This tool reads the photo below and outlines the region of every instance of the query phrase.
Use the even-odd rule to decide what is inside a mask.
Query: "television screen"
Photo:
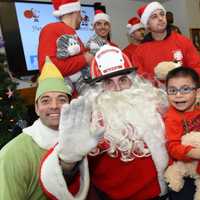
[[[42,27],[49,23],[58,21],[59,19],[53,16],[53,5],[49,2],[38,2],[17,1],[13,2],[4,2],[0,3],[0,19],[2,30],[3,35],[5,43],[5,47],[9,66],[12,72],[17,75],[25,75],[34,73],[39,71],[38,70],[37,51],[39,35],[40,31]],[[93,33],[92,25],[92,21],[94,16],[94,6],[90,5],[81,5],[81,11],[83,18],[80,28],[77,33],[83,42],[85,43]]]

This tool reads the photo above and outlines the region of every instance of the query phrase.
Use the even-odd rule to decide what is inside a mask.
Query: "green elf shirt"
[[[50,192],[55,198],[53,199],[66,200],[82,200],[86,198],[87,193],[89,186],[89,172],[88,167],[87,158],[83,159],[79,166],[81,183],[80,188],[77,194],[73,196],[68,189],[68,186],[64,178],[62,168],[59,163],[59,157],[55,149],[47,158],[46,156],[48,150],[54,147],[58,143],[59,132],[55,130],[49,128],[42,124],[41,119],[37,119],[32,126],[23,129],[23,133],[18,136],[8,143],[0,152],[0,200],[46,200],[49,198],[45,195],[46,189],[49,195]],[[45,187],[45,192],[42,189],[39,179]],[[41,166],[41,162],[45,155],[45,160]]]
[[[14,139],[8,144],[0,152],[0,200],[47,200],[47,197],[43,193],[39,183],[39,172],[40,162],[46,150],[41,148],[33,141],[32,137],[26,134],[22,133]]]

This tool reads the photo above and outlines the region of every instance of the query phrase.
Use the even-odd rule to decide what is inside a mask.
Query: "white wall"
[[[175,24],[179,26],[181,30],[186,36],[190,37],[190,28],[200,28],[200,1],[198,0],[170,0],[162,4],[166,7],[166,9],[170,10],[174,13],[175,23]]]
[[[187,28],[200,28],[200,0],[188,0],[190,1],[186,1],[186,5],[188,12],[189,13],[187,13],[189,17],[189,27]],[[186,14],[186,18],[187,16]]]
[[[188,10],[186,4],[186,0],[170,0],[163,3],[163,4],[167,11],[172,11],[174,15],[174,24],[178,26],[183,34],[189,36],[189,29],[188,31],[189,23],[189,16],[187,17]],[[191,0],[190,1],[191,3]]]

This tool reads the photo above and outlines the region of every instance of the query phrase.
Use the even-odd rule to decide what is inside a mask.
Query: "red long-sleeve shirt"
[[[62,59],[57,58],[56,54],[57,52],[57,41],[61,36],[66,35],[75,35],[76,33],[74,29],[62,22],[56,22],[47,25],[41,30],[39,38],[38,55],[38,59],[40,72],[44,64],[46,56],[49,56],[51,60],[58,68],[62,74],[64,76],[68,76],[73,74],[79,71],[84,67],[88,65],[87,64],[84,56],[83,53],[85,50],[84,46],[80,39],[81,38],[78,38],[80,45],[81,49],[79,54],[74,56],[72,56]]]
[[[165,116],[166,133],[167,143],[167,148],[172,160],[177,160],[188,161],[193,160],[186,155],[192,148],[193,147],[189,145],[187,146],[181,144],[181,137],[186,133],[188,133],[192,131],[200,131],[200,109],[198,106],[194,111],[188,112],[184,112],[184,113],[176,111],[175,109],[171,107]]]
[[[131,60],[135,67],[137,67],[137,72],[140,74],[145,74],[147,77],[152,78],[154,77],[154,69],[158,63],[165,61],[181,61],[184,67],[185,66],[190,67],[194,69],[200,74],[200,54],[198,53],[191,40],[190,40],[186,37],[175,32],[172,32],[163,40],[158,41],[151,39],[138,46],[133,55],[132,56]]]
[[[139,45],[136,45],[132,43],[130,44],[123,49],[122,52],[126,54],[131,61],[131,59],[132,57],[134,52],[138,46]]]

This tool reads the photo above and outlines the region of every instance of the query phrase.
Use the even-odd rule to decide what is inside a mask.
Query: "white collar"
[[[58,136],[59,132],[56,130],[51,129],[46,126],[42,123],[40,119],[37,119],[33,124],[33,125],[23,129],[23,133],[24,133],[31,136],[32,138],[40,147],[44,149],[48,149],[54,146],[58,141]]]

